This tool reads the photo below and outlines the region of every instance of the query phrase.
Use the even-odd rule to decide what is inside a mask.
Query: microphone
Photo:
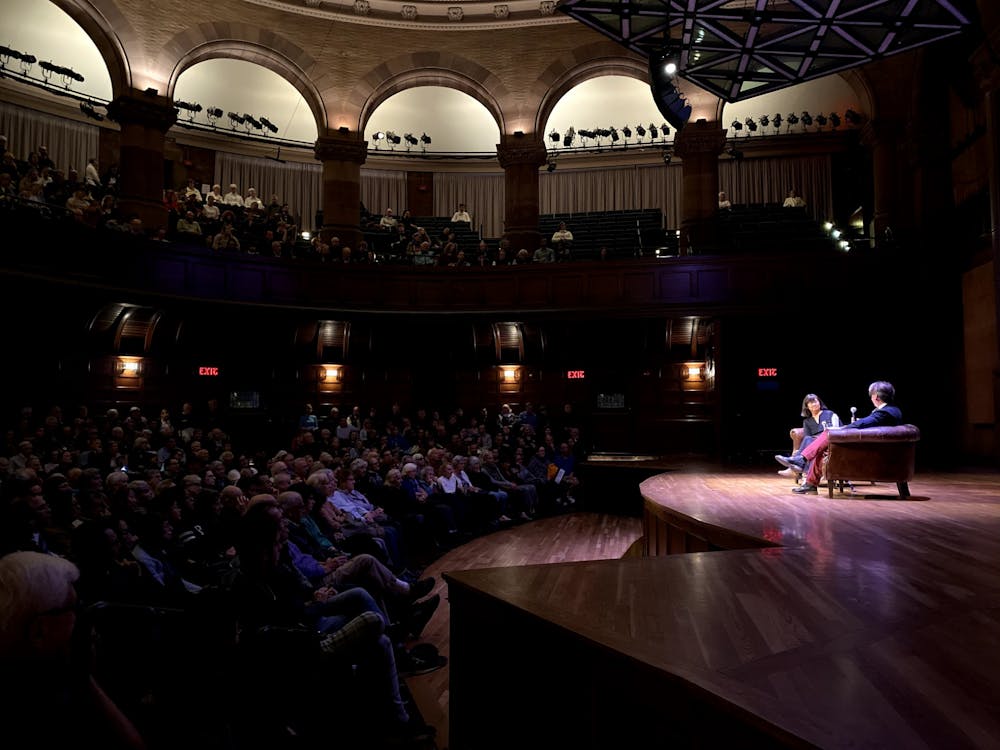
[[[856,406],[852,406],[851,408],[850,406],[851,417],[851,421],[852,423],[856,421],[856,416],[857,408]]]

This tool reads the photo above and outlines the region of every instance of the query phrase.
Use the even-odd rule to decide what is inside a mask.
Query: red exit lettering
[[[777,368],[758,368],[758,377],[778,377],[778,372]]]
[[[220,372],[218,367],[200,366],[198,369],[198,376],[219,376]]]
[[[567,379],[585,379],[585,370],[567,370]]]

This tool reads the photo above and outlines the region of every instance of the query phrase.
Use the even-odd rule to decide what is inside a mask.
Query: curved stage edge
[[[641,482],[645,557],[446,573],[451,603],[450,750],[510,747],[615,748],[650,745],[856,748],[860,747],[929,748],[1000,747],[1000,473],[918,474],[911,484],[912,498],[899,500],[893,484],[857,485],[853,492],[799,496],[773,471],[681,466]]]

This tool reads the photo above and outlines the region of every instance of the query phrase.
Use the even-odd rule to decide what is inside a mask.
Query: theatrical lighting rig
[[[89,118],[99,121],[104,121],[105,116],[97,112],[91,102],[87,101],[82,101],[79,106],[82,113]]]
[[[278,132],[278,127],[265,117],[263,115],[258,119],[263,126],[265,128],[273,134]]]

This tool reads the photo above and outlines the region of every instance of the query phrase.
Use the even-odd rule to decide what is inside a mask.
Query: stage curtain
[[[67,174],[70,169],[76,169],[82,181],[87,162],[91,158],[97,158],[99,153],[99,127],[93,125],[53,116],[22,107],[0,102],[0,130],[8,139],[8,148],[18,160],[26,160],[31,151],[37,150],[38,146],[46,146],[50,156],[56,167]],[[99,170],[102,174],[109,165],[99,164]]]
[[[241,195],[246,196],[249,187],[253,187],[266,206],[273,195],[277,195],[280,203],[287,203],[292,214],[296,216],[301,230],[315,230],[316,213],[321,207],[321,167],[319,163],[279,162],[273,159],[243,156],[219,151],[216,156],[214,181],[220,185],[223,195],[228,191],[228,185],[235,182]]]
[[[505,196],[505,175],[501,173],[445,173],[434,173],[433,184],[433,204],[435,216],[451,217],[460,203],[464,203],[472,219],[472,228],[480,233],[481,237],[493,239],[498,238],[502,235],[504,228]]]
[[[833,216],[833,202],[831,178],[831,157],[827,155],[813,156],[728,160],[720,160],[720,190],[725,191],[733,204],[745,204],[782,203],[790,189],[794,189],[806,202],[806,211],[818,221],[824,221]]]

